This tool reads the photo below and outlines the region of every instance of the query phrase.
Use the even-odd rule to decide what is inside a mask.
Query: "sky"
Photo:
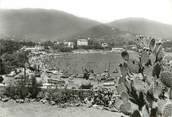
[[[37,8],[54,9],[63,11],[77,16],[86,18],[94,20],[105,23],[120,19],[131,17],[142,17],[148,19],[157,21],[168,24],[172,24],[172,0],[0,0],[0,9],[11,9],[32,8]]]

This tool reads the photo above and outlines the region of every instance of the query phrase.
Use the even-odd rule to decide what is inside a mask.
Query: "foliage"
[[[28,53],[26,52],[19,51],[19,49],[20,49],[24,46],[35,46],[36,44],[35,42],[27,41],[28,42],[24,41],[18,41],[12,40],[9,38],[5,39],[1,39],[0,42],[0,67],[1,65],[0,70],[0,74],[3,74],[8,73],[13,69],[16,67],[24,67],[25,62],[27,62],[27,57]]]
[[[59,103],[64,103],[71,102],[75,100],[76,102],[75,98],[76,100],[76,96],[68,90],[64,89],[65,90],[55,89],[53,90],[49,90],[48,93],[48,100],[50,101],[54,101],[58,104]]]
[[[19,99],[19,98],[23,99],[29,95],[29,90],[27,86],[26,85],[26,81],[27,83],[26,78],[25,80],[23,76],[22,75],[21,79],[14,81],[15,82],[10,82],[10,83],[6,88],[5,95],[6,95],[11,98],[14,99]]]
[[[45,49],[49,49],[49,47],[53,47],[54,45],[55,44],[51,41],[46,41],[40,44],[43,46],[44,46]]]
[[[130,96],[130,101],[137,105],[138,105],[140,111],[142,108],[146,103],[145,101],[143,92],[139,92],[139,94],[137,91],[134,87],[132,83],[131,88],[130,90],[126,85],[128,95]]]
[[[41,84],[40,84],[36,81],[36,77],[34,76],[32,76],[31,81],[31,86],[29,87],[29,91],[31,95],[32,98],[36,98],[40,91],[41,91],[40,88]]]
[[[20,43],[15,41],[9,40],[0,40],[0,56],[4,54],[5,53],[12,53],[17,50],[18,50],[23,46],[19,44]]]
[[[5,53],[11,54],[16,51],[23,47],[24,46],[34,46],[37,44],[35,42],[27,41],[29,42],[23,41],[17,41],[6,39],[1,39],[0,42],[0,56],[1,56]]]
[[[90,83],[86,84],[82,84],[80,87],[80,89],[90,89],[94,86]]]
[[[1,58],[0,59],[0,75],[3,74],[5,74],[5,67]]]
[[[172,43],[172,41],[167,41],[163,43],[163,47],[171,47]]]
[[[4,94],[13,99],[17,99],[32,98],[36,98],[38,94],[40,91],[40,85],[42,84],[38,84],[36,80],[35,81],[35,77],[32,77],[31,82],[30,79],[28,79],[28,77],[21,76],[21,78],[13,82],[9,82],[11,83],[6,87],[6,90]],[[30,84],[31,83],[31,86]]]
[[[48,93],[47,98],[48,101],[54,101],[58,104],[71,103],[76,103],[84,101],[85,97],[89,97],[92,96],[92,92],[90,90],[86,91],[82,90],[83,89],[79,90],[65,89],[61,89],[55,88],[57,89],[50,89],[46,92]]]
[[[7,53],[3,54],[1,58],[2,58],[2,61],[5,67],[5,73],[9,73],[10,71],[16,69],[14,68],[25,67],[25,63],[27,63],[28,59],[27,54],[28,56],[28,52],[20,51],[21,52],[16,52],[9,54],[11,53]]]

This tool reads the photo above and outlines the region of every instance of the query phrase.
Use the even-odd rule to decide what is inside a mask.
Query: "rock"
[[[35,99],[31,99],[30,102],[35,102],[37,100]]]
[[[94,104],[92,107],[96,109],[101,109],[101,110],[105,107],[98,105]]]
[[[41,103],[46,104],[48,101],[45,99],[41,99],[40,102],[43,102]]]
[[[74,105],[76,106],[77,107],[78,107],[82,104],[78,103]]]
[[[64,104],[60,104],[59,107],[62,108],[66,108],[66,105]]]
[[[25,102],[28,103],[30,102],[30,99],[29,98],[25,98]]]
[[[6,98],[2,98],[1,101],[4,102],[8,102],[9,100],[9,98],[5,97]]]
[[[22,99],[16,99],[16,103],[24,103],[24,100]]]
[[[55,105],[56,104],[55,101],[50,101],[51,106],[52,105]]]

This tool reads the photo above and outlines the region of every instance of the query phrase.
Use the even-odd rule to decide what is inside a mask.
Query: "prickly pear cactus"
[[[163,117],[172,117],[172,103],[170,102],[171,103],[167,103],[163,108],[163,114],[162,112]]]
[[[163,71],[160,75],[160,79],[162,83],[166,86],[170,88],[172,88],[172,73],[168,71]]]

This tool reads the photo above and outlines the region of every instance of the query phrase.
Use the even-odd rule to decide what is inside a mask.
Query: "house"
[[[66,41],[63,43],[65,47],[70,48],[74,48],[74,42],[70,42]]]
[[[86,39],[78,39],[77,42],[77,46],[88,46],[88,40]]]

